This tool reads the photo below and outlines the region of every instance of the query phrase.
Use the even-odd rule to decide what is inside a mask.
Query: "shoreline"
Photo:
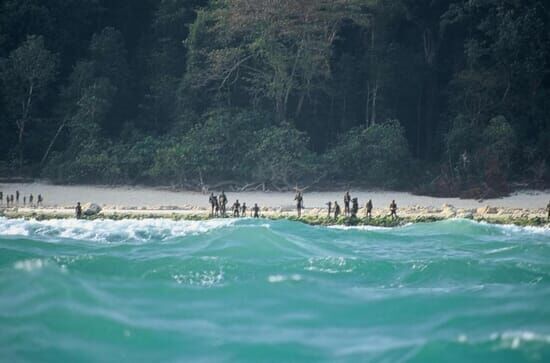
[[[410,208],[404,208],[398,211],[398,218],[392,219],[386,210],[374,209],[371,218],[366,218],[364,209],[360,209],[357,217],[350,217],[340,216],[336,219],[332,216],[328,218],[326,209],[319,209],[315,208],[303,210],[302,217],[298,218],[295,211],[269,208],[263,208],[260,212],[260,218],[272,220],[286,220],[300,222],[311,225],[334,226],[366,226],[395,227],[413,223],[427,223],[453,219],[466,219],[494,224],[506,224],[522,226],[550,227],[550,223],[546,217],[546,211],[542,209],[504,208],[485,207],[475,210],[456,208],[450,205],[446,205],[441,208],[422,207]],[[82,220],[129,220],[152,219],[167,219],[177,221],[192,221],[225,218],[234,218],[230,213],[223,217],[212,217],[208,209],[201,208],[187,209],[150,209],[146,208],[138,209],[129,209],[107,208],[92,216],[83,216]],[[0,209],[0,217],[11,219],[25,219],[44,220],[71,219],[75,218],[74,209],[69,207],[59,208],[52,208],[40,207],[38,208],[6,208]],[[248,212],[246,217],[250,218],[252,213]]]
[[[337,219],[327,217],[327,202],[336,200],[343,207],[342,199],[345,191],[339,190],[320,192],[305,192],[302,222],[318,225],[343,225],[350,224],[392,226],[407,223],[414,223],[455,218],[462,218],[493,223],[542,226],[548,225],[546,207],[550,197],[550,191],[523,190],[506,197],[484,201],[469,199],[426,197],[404,192],[377,190],[358,190],[350,189],[351,196],[359,198],[359,207],[358,218],[352,220],[344,217]],[[124,219],[165,218],[175,220],[202,220],[210,218],[209,194],[186,191],[161,190],[157,188],[92,186],[74,185],[65,186],[36,183],[0,184],[0,190],[4,195],[4,200],[0,202],[0,215],[9,218],[29,218],[42,219],[73,218],[76,203],[96,203],[103,210],[92,218]],[[293,192],[227,192],[228,202],[228,209],[236,199],[247,204],[249,213],[254,203],[258,203],[263,217],[273,219],[282,219],[297,220]],[[22,198],[31,194],[44,196],[43,206],[36,208],[24,207]],[[399,221],[395,221],[385,217],[389,213],[388,206],[393,199],[397,201]],[[20,203],[6,209],[6,195],[15,194],[17,189],[20,193]],[[374,205],[372,220],[365,219],[364,203],[371,198]]]
[[[176,208],[182,209],[209,208],[208,198],[209,194],[193,191],[177,191],[160,188],[153,188],[134,186],[120,186],[56,185],[41,183],[20,183],[10,184],[0,183],[0,190],[4,195],[4,203],[0,202],[0,208],[5,205],[6,196],[20,190],[20,208],[23,204],[23,197],[33,194],[36,200],[37,195],[41,194],[44,199],[43,206],[53,208],[71,206],[75,206],[77,202],[85,203],[89,202],[98,204],[105,209],[153,209]],[[367,200],[372,199],[375,208],[386,208],[394,198],[400,208],[421,206],[437,208],[445,204],[453,205],[457,208],[475,209],[488,204],[492,207],[534,209],[545,208],[550,198],[550,190],[525,190],[517,191],[505,197],[487,200],[433,197],[417,195],[409,192],[374,189],[356,189],[350,188],[351,196],[359,198],[359,206],[363,207]],[[294,192],[226,192],[230,206],[237,198],[241,203],[246,202],[250,207],[256,203],[261,207],[273,208],[294,209]],[[328,201],[342,201],[345,189],[336,189],[324,191],[305,191],[304,196],[304,205],[308,208],[325,208]],[[213,191],[217,195],[221,190]]]

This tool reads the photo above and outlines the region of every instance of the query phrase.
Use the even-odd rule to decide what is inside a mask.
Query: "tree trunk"
[[[26,122],[23,118],[17,123],[18,125],[18,138],[19,164],[19,170],[20,174],[22,172],[23,164],[23,138],[25,127]]]
[[[301,93],[297,107],[296,112],[296,118],[298,118],[301,113],[302,107],[303,107],[303,103],[305,98],[305,93]]]
[[[23,163],[23,142],[25,127],[30,113],[30,109],[32,101],[34,86],[32,80],[29,85],[29,90],[27,95],[27,99],[22,105],[22,117],[17,121],[18,131],[18,137],[19,159],[19,172],[22,173]]]
[[[44,154],[41,160],[40,165],[42,166],[46,160],[51,150],[63,128],[64,128],[66,124],[66,120],[64,120],[58,128],[56,132]]]
[[[367,92],[366,102],[365,111],[365,119],[366,127],[369,127],[370,125],[369,119],[370,115],[369,116],[370,109],[369,111],[370,95],[370,83],[371,82],[367,81],[367,88],[366,86]]]
[[[300,45],[297,51],[293,65],[293,66],[289,79],[288,86],[285,93],[284,99],[283,110],[282,109],[283,115],[283,119],[286,119],[287,108],[289,97],[294,85],[294,79],[296,72],[298,62],[302,48],[303,44],[300,44]]]
[[[422,95],[423,91],[423,86],[420,90],[417,103],[417,117],[416,138],[416,157],[420,158],[421,156],[421,130],[423,121],[422,112],[423,108],[422,105],[423,99]]]
[[[376,123],[376,104],[378,89],[379,88],[378,81],[378,75],[377,75],[374,88],[373,87],[372,104],[372,112],[371,125],[375,125]]]

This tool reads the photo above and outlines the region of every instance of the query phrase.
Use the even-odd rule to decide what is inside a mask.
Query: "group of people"
[[[36,205],[33,203],[35,202],[34,195],[31,193],[29,196],[23,195],[22,202],[22,206],[27,206],[27,200],[30,207],[39,206],[43,205],[43,198],[41,194],[38,194],[36,200]],[[19,191],[20,190],[16,190],[15,194],[5,194],[6,200],[6,207],[12,207],[20,205],[20,199],[21,195]],[[0,206],[4,204],[4,195],[3,191],[0,191]]]
[[[218,196],[213,193],[210,194],[209,200],[211,207],[211,216],[216,217],[220,216],[223,217],[227,216],[226,210],[228,199],[224,191]],[[358,198],[352,198],[348,190],[345,192],[343,201],[344,207],[344,216],[349,217],[356,217],[359,210],[359,205]],[[245,202],[241,203],[237,199],[231,207],[232,217],[246,217],[248,208]],[[328,207],[328,217],[338,218],[341,214],[341,208],[337,201],[330,201],[326,204]],[[300,218],[304,207],[304,200],[302,191],[297,191],[294,198],[296,205],[298,217]],[[6,207],[19,205],[21,195],[18,189],[14,194],[6,195]],[[397,204],[393,199],[389,207],[390,213],[389,215],[392,219],[397,218]],[[372,217],[373,204],[370,198],[365,206],[366,215],[367,219]],[[26,206],[28,200],[30,207],[34,206],[34,197],[32,193],[28,196],[23,196],[23,206]],[[252,217],[259,218],[260,208],[256,202],[252,210]],[[82,214],[82,209],[80,203],[76,203],[75,212],[76,218],[81,218]],[[36,202],[37,207],[43,205],[43,198],[41,194],[38,194]],[[0,190],[0,207],[4,202],[4,193]],[[547,206],[547,219],[550,220],[550,200]]]
[[[220,216],[223,217],[227,216],[227,208],[228,198],[223,190],[219,196],[214,195],[214,193],[210,193],[209,202],[211,206],[211,216],[216,217]],[[247,217],[247,206],[245,202],[241,204],[237,198],[231,207],[232,217]],[[256,202],[252,208],[252,216],[255,218],[259,218],[260,208]]]
[[[348,190],[344,195],[344,216],[349,217],[356,217],[358,213],[359,209],[359,205],[358,198],[352,198]],[[337,201],[332,202],[330,201],[326,204],[328,207],[328,218],[332,217],[337,218],[341,215],[341,208]],[[397,203],[393,199],[389,207],[390,211],[390,217],[397,218]],[[371,199],[369,199],[365,206],[366,215],[369,219],[372,217],[373,204]],[[302,213],[299,211],[299,215]]]

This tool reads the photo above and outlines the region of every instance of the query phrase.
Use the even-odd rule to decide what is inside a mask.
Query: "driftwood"
[[[235,192],[268,191],[273,190],[279,192],[299,191],[303,192],[317,185],[325,176],[324,174],[317,178],[310,184],[303,187],[299,188],[297,184],[293,185],[291,183],[285,182],[281,184],[273,181],[269,182],[260,182],[256,181],[250,182],[240,182],[236,180],[230,180],[220,181],[210,185],[201,178],[198,180],[190,180],[180,181],[175,189],[179,189],[183,188],[190,190],[198,191],[206,194],[214,190],[220,190],[220,189],[228,191]]]

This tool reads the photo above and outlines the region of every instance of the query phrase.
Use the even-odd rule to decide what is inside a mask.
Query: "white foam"
[[[507,246],[509,247],[504,247],[495,249],[485,252],[485,254],[494,254],[511,250],[516,248],[519,246]]]
[[[216,286],[222,284],[224,278],[224,274],[222,269],[217,270],[201,271],[199,272],[195,271],[191,271],[187,273],[174,274],[172,277],[178,284],[191,285],[189,286],[211,287]]]
[[[303,268],[307,271],[320,272],[332,274],[343,273],[349,273],[354,271],[353,267],[348,266],[347,259],[352,260],[357,259],[353,257],[331,256],[327,256],[323,257],[312,257],[308,259],[309,266]]]
[[[29,233],[23,224],[19,223],[9,223],[13,220],[9,220],[5,218],[0,218],[0,235],[11,236],[28,236]]]
[[[273,283],[278,283],[286,281],[300,281],[302,280],[302,276],[298,274],[293,274],[289,276],[287,276],[278,274],[276,275],[272,275],[268,276],[268,282]]]
[[[176,221],[164,219],[151,219],[135,220],[129,219],[117,221],[113,220],[88,220],[66,219],[56,219],[40,221],[35,220],[13,219],[0,218],[0,235],[17,236],[25,236],[34,235],[42,237],[57,237],[71,239],[103,242],[122,241],[147,241],[152,239],[165,240],[190,235],[201,234],[219,228],[233,224],[235,219],[217,219],[201,221]]]
[[[29,272],[41,269],[47,265],[47,261],[46,260],[38,259],[27,259],[25,260],[16,261],[13,267],[17,270],[22,270],[28,272]]]
[[[502,333],[495,333],[491,334],[490,339],[494,341],[500,341],[503,348],[516,349],[520,347],[522,343],[529,342],[538,342],[543,343],[550,344],[550,335],[539,334],[534,332],[528,331],[506,331]]]
[[[336,225],[332,225],[330,226],[326,227],[330,229],[347,230],[362,230],[366,231],[385,230],[389,230],[392,228],[390,227],[375,226],[367,225],[354,226]]]
[[[519,226],[508,224],[504,224],[506,225],[494,225],[498,228],[500,228],[507,231],[518,233],[527,232],[535,234],[539,234],[550,235],[550,226],[539,226],[541,227],[533,226]]]
[[[510,233],[523,233],[527,232],[531,233],[538,234],[550,235],[550,225],[547,224],[543,226],[519,226],[512,224],[497,224],[489,223],[485,221],[475,221],[467,219],[460,219],[463,221],[467,221],[470,223],[474,224],[494,227]]]

